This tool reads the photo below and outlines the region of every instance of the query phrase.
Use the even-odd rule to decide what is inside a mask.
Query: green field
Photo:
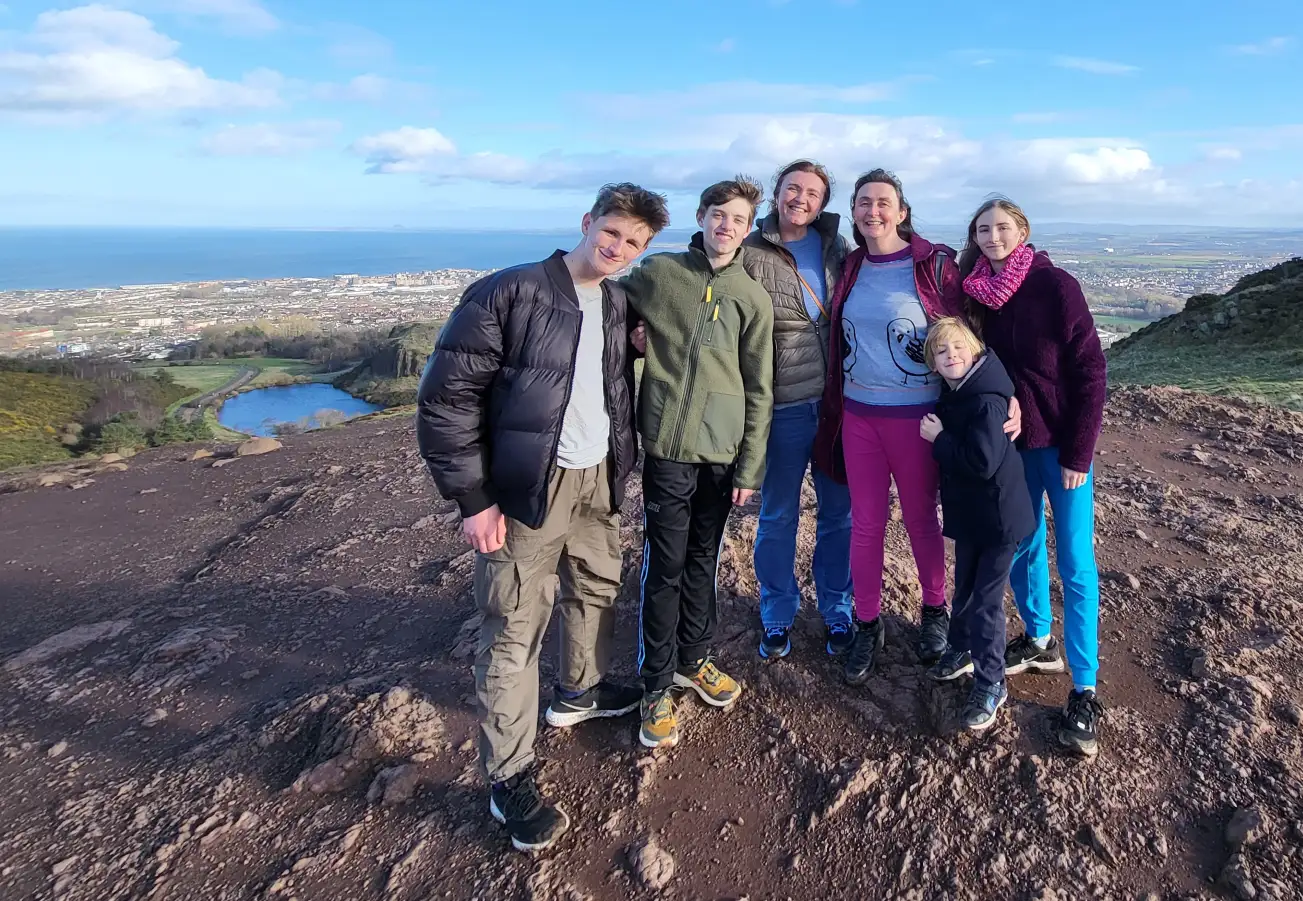
[[[179,406],[201,395],[220,388],[237,377],[242,371],[252,368],[258,372],[248,387],[257,388],[288,384],[297,379],[314,375],[316,364],[303,360],[280,358],[251,357],[246,358],[165,364],[142,364],[135,367],[138,371],[151,375],[160,370],[168,372],[178,384],[193,389],[193,393],[182,400]]]

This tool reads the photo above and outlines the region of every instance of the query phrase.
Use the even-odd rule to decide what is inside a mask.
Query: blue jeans
[[[812,403],[774,409],[767,449],[767,467],[763,486],[758,530],[754,548],[754,566],[760,589],[760,609],[763,627],[792,627],[800,602],[800,592],[795,572],[795,556],[803,481],[810,463],[819,412],[819,402]],[[818,504],[813,571],[819,611],[827,625],[851,624],[853,600],[850,569],[851,512],[849,490],[814,468],[813,477]]]
[[[1035,638],[1050,636],[1053,618],[1050,601],[1050,580],[1044,507],[1046,494],[1055,520],[1056,558],[1064,594],[1064,644],[1075,687],[1095,686],[1098,666],[1099,579],[1094,550],[1093,468],[1083,486],[1070,490],[1063,488],[1057,448],[1022,451],[1024,472],[1036,517],[1037,529],[1020,544],[1014,558],[1010,579],[1018,609],[1028,634]]]

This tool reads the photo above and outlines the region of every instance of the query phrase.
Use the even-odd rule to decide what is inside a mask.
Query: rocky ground
[[[473,748],[471,564],[450,506],[433,494],[405,418],[381,419],[303,436],[264,456],[199,458],[170,447],[114,463],[9,475],[0,490],[0,897],[18,899],[709,899],[862,898],[866,899],[1303,898],[1303,416],[1164,389],[1115,393],[1099,450],[1099,558],[1105,571],[1101,695],[1108,707],[1101,755],[1091,762],[1065,757],[1054,745],[1055,715],[1069,688],[1068,677],[1014,677],[1011,702],[999,725],[981,738],[953,732],[961,688],[931,686],[909,650],[919,598],[903,530],[894,522],[889,535],[886,662],[864,689],[848,689],[823,651],[818,616],[803,610],[792,657],[762,664],[750,552],[755,513],[733,518],[721,580],[720,664],[747,686],[735,708],[719,713],[685,697],[681,745],[653,756],[638,747],[633,719],[539,733],[543,777],[576,824],[555,850],[532,858],[515,852],[489,816]],[[640,539],[629,515],[618,637],[632,648]],[[812,531],[802,534],[801,563],[808,566]]]

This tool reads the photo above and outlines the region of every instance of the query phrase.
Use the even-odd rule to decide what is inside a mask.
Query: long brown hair
[[[772,209],[776,210],[779,205],[779,192],[784,180],[793,173],[798,172],[813,174],[823,182],[825,188],[825,192],[820,209],[820,214],[825,210],[832,196],[835,182],[833,176],[825,166],[813,160],[803,158],[792,162],[778,171],[773,179],[773,191],[770,203]]]
[[[966,278],[973,270],[983,254],[977,241],[976,235],[979,219],[986,213],[997,208],[1008,214],[1020,228],[1027,232],[1023,242],[1030,240],[1032,230],[1025,212],[1014,201],[1002,196],[996,196],[987,200],[979,207],[970,220],[965,243],[958,260],[961,278]]]
[[[890,185],[896,192],[899,206],[905,210],[905,217],[897,227],[898,236],[908,243],[915,233],[912,224],[912,208],[906,200],[901,182],[895,174],[882,168],[877,168],[860,176],[855,183],[850,202],[853,217],[858,192],[866,185],[873,183]],[[853,228],[853,235],[857,244],[862,247],[866,246],[863,238],[859,233],[858,228]]]

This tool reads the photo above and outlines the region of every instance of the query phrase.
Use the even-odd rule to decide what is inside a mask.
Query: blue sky
[[[865,0],[725,0],[714,4],[408,0],[144,0],[55,5],[48,0],[0,0],[0,224],[530,228],[572,225],[605,181],[634,180],[670,194],[675,226],[690,227],[696,191],[739,170],[768,180],[777,165],[808,154],[831,165],[843,185],[879,164],[898,171],[921,224],[958,222],[992,191],[1013,196],[1039,221],[1303,226],[1303,33],[1297,1],[875,4]],[[844,189],[831,208],[846,209]]]

